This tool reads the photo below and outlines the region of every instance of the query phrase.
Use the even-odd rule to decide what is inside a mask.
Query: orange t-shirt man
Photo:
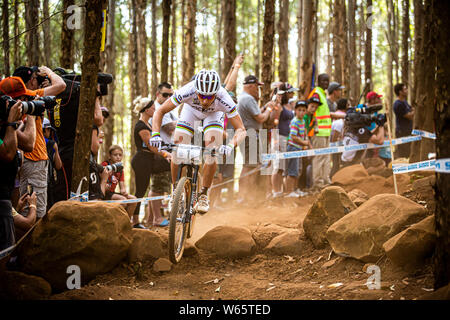
[[[37,116],[36,119],[36,139],[34,148],[32,152],[30,152],[24,153],[24,157],[30,160],[35,161],[47,160],[48,158],[45,140],[42,127],[43,117]],[[42,97],[44,93],[44,89],[38,89],[37,91],[36,89],[36,94]]]

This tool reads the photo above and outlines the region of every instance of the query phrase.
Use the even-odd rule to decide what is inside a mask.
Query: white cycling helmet
[[[194,78],[195,86],[197,92],[203,95],[212,95],[216,94],[219,90],[221,85],[220,80],[218,73],[214,70],[207,70],[203,69],[197,73]]]

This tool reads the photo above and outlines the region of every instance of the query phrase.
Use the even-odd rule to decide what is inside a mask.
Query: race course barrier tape
[[[446,159],[431,160],[425,161],[409,164],[404,165],[398,164],[396,165],[394,164],[392,169],[394,174],[398,174],[417,171],[428,170],[433,170],[440,173],[450,173],[450,158],[444,158]]]
[[[262,154],[261,157],[262,161],[275,160],[297,158],[338,153],[341,153],[347,151],[361,150],[388,147],[390,146],[390,140],[385,140],[383,144],[379,145],[371,143],[360,144],[344,146],[322,148],[297,151],[283,152],[267,154]],[[408,143],[421,140],[423,138],[420,136],[408,136],[406,137],[398,138],[392,140],[392,145],[396,145]]]
[[[431,139],[436,139],[436,135],[433,133],[428,132],[426,131],[415,129],[410,133],[413,135],[420,136]]]

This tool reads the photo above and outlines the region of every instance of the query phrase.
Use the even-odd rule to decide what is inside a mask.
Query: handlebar
[[[194,145],[182,144],[166,143],[162,142],[160,150],[171,152],[175,149],[179,148],[192,149],[201,149],[203,152],[210,153],[211,156],[215,156],[218,152],[218,148],[205,147]]]

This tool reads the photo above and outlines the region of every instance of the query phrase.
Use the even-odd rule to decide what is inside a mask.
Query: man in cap
[[[335,113],[337,109],[337,101],[341,98],[342,94],[342,90],[346,87],[337,82],[331,82],[329,85],[327,90],[328,94],[327,101],[329,109],[331,113],[332,118],[335,118],[336,114]],[[338,117],[341,118],[339,115],[338,113]]]
[[[247,173],[257,167],[260,161],[259,157],[260,151],[259,131],[262,127],[262,124],[268,119],[272,109],[269,107],[262,113],[258,103],[260,96],[259,87],[263,85],[263,83],[259,81],[257,77],[253,75],[245,77],[243,84],[243,92],[239,95],[238,104],[238,112],[242,119],[244,126],[247,131],[247,134],[243,144],[239,147],[244,161],[243,168],[241,172],[240,187],[240,194],[243,196],[242,201],[245,197],[249,197],[250,190],[255,184],[256,174],[248,176],[245,176]]]
[[[317,121],[317,132],[311,139],[313,148],[315,149],[328,147],[331,133],[331,116],[326,97],[325,90],[327,90],[330,82],[327,74],[323,73],[318,76],[318,86],[313,89],[308,97],[309,100],[315,93],[319,96],[320,102],[315,114]],[[313,162],[312,166],[313,174],[314,188],[321,189],[331,183],[330,176],[331,167],[330,165],[331,159],[329,154],[324,155],[318,155],[313,157]]]

